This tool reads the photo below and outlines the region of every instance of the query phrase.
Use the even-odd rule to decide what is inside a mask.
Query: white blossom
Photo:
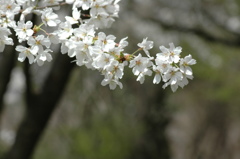
[[[48,53],[53,51],[49,49],[47,49],[39,52],[38,53],[38,54],[35,60],[39,66],[42,66],[46,60],[47,61],[50,62],[52,59],[52,57],[50,53]]]
[[[13,45],[13,39],[8,37],[11,33],[10,30],[4,27],[0,27],[0,52],[3,52],[4,48],[5,50],[5,45]]]
[[[146,76],[151,76],[152,75],[152,71],[150,69],[146,68],[141,72],[140,73],[138,76],[136,81],[139,81],[141,85],[142,84],[143,84],[145,80],[145,76],[148,75]]]
[[[22,62],[27,58],[28,58],[29,62],[29,64],[32,64],[34,61],[34,54],[35,56],[37,52],[34,52],[34,50],[32,50],[29,48],[19,45],[16,47],[16,51],[20,52],[18,58],[19,61]]]
[[[180,47],[176,47],[176,49],[173,43],[168,44],[170,45],[170,48],[169,49],[163,46],[160,46],[160,51],[161,49],[162,53],[159,53],[164,56],[165,56],[170,63],[175,62],[173,63],[178,63],[180,59],[180,55],[182,48]]]
[[[109,66],[114,59],[111,55],[104,53],[99,54],[96,58],[94,58],[93,66],[98,69],[102,68],[103,69],[107,69],[105,68]]]
[[[65,22],[60,24],[59,26],[59,30],[58,30],[55,32],[58,36],[60,41],[61,40],[65,40],[69,38],[72,34],[74,30],[73,29],[71,24],[67,21]]]
[[[80,18],[81,14],[81,11],[77,11],[79,10],[76,8],[74,8],[72,12],[72,17],[68,16],[65,17],[66,21],[67,21],[71,24],[75,24],[79,23]]]
[[[121,39],[118,45],[118,47],[122,49],[126,47],[126,45],[127,47],[129,43],[126,41],[128,37],[124,37],[126,38]]]
[[[134,58],[134,59],[130,61],[129,67],[134,69],[131,71],[135,74],[133,75],[138,75],[142,72],[144,72],[144,70],[152,65],[152,63],[148,60],[150,59],[146,57],[142,57],[142,56],[140,53],[139,55]]]
[[[27,21],[25,24],[23,21],[19,21],[17,24],[16,28],[13,29],[15,30],[17,37],[18,35],[19,42],[25,41],[29,39],[29,37],[33,35],[34,31],[31,29],[33,25],[34,24],[30,21]]]
[[[27,43],[31,46],[32,50],[35,50],[35,52],[42,52],[44,50],[43,46],[47,47],[48,48],[50,47],[51,43],[49,39],[44,37],[44,35],[39,35],[36,37],[31,37],[29,38]]]
[[[138,43],[138,46],[144,50],[145,54],[149,57],[150,57],[149,51],[147,51],[153,48],[153,41],[148,41],[146,37],[145,39],[143,39],[142,43]]]
[[[159,84],[161,82],[161,78],[162,74],[161,71],[162,73],[161,69],[162,70],[160,66],[155,66],[154,64],[153,69],[154,73],[155,71],[155,75],[153,81],[154,84]]]
[[[101,32],[99,33],[98,34],[98,39],[95,43],[96,45],[101,46],[103,51],[108,52],[109,52],[110,49],[114,48],[116,43],[113,41],[117,38],[115,36],[111,35],[106,36],[106,34],[102,32]]]
[[[106,69],[107,71],[112,73],[113,75],[114,73],[115,78],[120,79],[123,77],[124,73],[124,65],[123,63],[119,63],[119,62],[115,60],[111,60],[111,62]]]
[[[48,39],[49,39],[51,43],[56,44],[60,43],[59,36],[58,38],[58,33],[57,32],[53,32],[48,34]]]
[[[5,16],[10,17],[19,13],[20,9],[21,9],[19,5],[17,3],[16,4],[14,0],[1,0],[0,3],[0,9],[1,13],[7,15]]]
[[[112,91],[113,90],[117,87],[117,84],[122,90],[123,86],[122,84],[119,80],[110,78],[106,78],[101,82],[101,86],[102,84],[104,86],[109,85],[109,87]]]
[[[74,35],[80,38],[84,39],[84,38],[89,36],[94,37],[95,35],[95,33],[94,26],[92,25],[83,24],[81,25],[73,31]]]
[[[187,75],[192,75],[192,70],[190,66],[191,65],[192,65],[196,64],[196,60],[191,58],[193,57],[190,55],[189,55],[185,57],[180,60],[180,68],[181,72]]]
[[[171,67],[163,76],[163,81],[166,82],[163,86],[163,88],[165,88],[169,85],[170,85],[173,92],[175,92],[178,87],[178,86],[182,86],[182,83],[181,82],[183,78],[183,74],[179,71],[179,68],[173,67]]]
[[[106,1],[102,0],[97,0],[95,1],[94,1],[91,7],[90,11],[90,15],[93,17],[97,16],[99,14],[106,13],[105,8],[104,10],[104,6],[108,3]]]
[[[5,48],[5,45],[13,45],[13,40],[11,38],[5,37],[4,39],[0,38],[0,52],[3,52]]]
[[[50,26],[50,27],[54,27],[58,25],[61,21],[58,19],[58,15],[53,12],[52,8],[47,8],[42,11],[42,15],[41,18],[44,24]]]

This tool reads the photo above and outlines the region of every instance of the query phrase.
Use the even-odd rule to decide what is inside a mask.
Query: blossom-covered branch
[[[115,89],[118,85],[121,89],[124,85],[119,81],[123,78],[125,66],[131,68],[134,75],[137,76],[137,80],[142,84],[145,80],[145,76],[152,76],[154,73],[153,84],[159,84],[162,80],[164,83],[163,88],[171,86],[172,91],[176,91],[179,86],[183,87],[188,84],[188,79],[193,79],[193,74],[190,66],[196,64],[196,60],[192,59],[191,55],[181,58],[180,54],[182,51],[182,47],[175,47],[173,43],[170,43],[170,49],[160,45],[160,53],[156,53],[156,58],[150,54],[150,50],[153,48],[154,42],[144,38],[142,42],[137,45],[138,47],[135,53],[127,53],[124,48],[128,46],[127,37],[122,39],[117,44],[115,35],[107,35],[103,32],[97,32],[98,28],[103,28],[110,27],[115,20],[114,18],[118,17],[119,7],[119,0],[67,0],[63,2],[62,0],[44,0],[40,2],[33,0],[2,0],[0,3],[0,52],[4,51],[5,45],[13,45],[13,41],[9,36],[11,33],[9,28],[13,29],[20,43],[26,42],[27,46],[18,45],[15,50],[19,52],[18,60],[22,62],[27,58],[30,64],[36,63],[41,67],[46,61],[50,62],[52,60],[51,51],[51,44],[61,44],[61,51],[64,55],[67,53],[69,57],[74,58],[78,66],[85,66],[90,69],[98,70],[104,77],[101,83],[104,86],[109,85],[110,89]],[[59,9],[64,4],[72,5],[72,16],[65,16],[65,21],[61,21],[58,16],[54,11]],[[41,18],[41,24],[34,24],[30,21],[26,21],[26,14],[38,14]],[[54,32],[48,32],[42,28],[42,26],[55,28]],[[80,12],[85,11],[89,11],[89,15],[84,14],[87,18],[82,19],[83,14]],[[20,14],[20,19],[17,23],[14,19],[16,14]],[[79,27],[72,27],[76,25]]]

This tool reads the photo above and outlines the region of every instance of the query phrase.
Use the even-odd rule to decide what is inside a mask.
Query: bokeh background
[[[130,44],[125,52],[131,53],[135,51],[139,42],[146,37],[154,42],[154,48],[150,55],[158,54],[160,45],[168,46],[171,42],[183,48],[183,56],[190,54],[197,60],[197,64],[193,66],[194,78],[184,89],[178,89],[176,93],[172,93],[170,88],[163,90],[161,84],[157,85],[152,84],[152,78],[148,77],[143,85],[137,82],[130,69],[126,69],[125,75],[122,81],[124,88],[112,91],[107,87],[101,86],[102,77],[98,72],[89,70],[83,67],[75,67],[63,96],[59,102],[34,152],[33,159],[148,159],[240,159],[240,76],[239,72],[240,66],[240,1],[235,0],[127,0],[121,0],[120,5],[121,9],[119,17],[110,29],[103,30],[116,36],[120,39],[127,36]],[[4,98],[4,107],[1,117],[0,142],[0,154],[5,152],[13,144],[18,126],[24,116],[25,108],[24,96],[25,90],[25,79],[22,66],[18,61],[12,73],[11,80]],[[41,85],[52,64],[48,64],[41,67],[31,65],[31,73],[36,89]]]

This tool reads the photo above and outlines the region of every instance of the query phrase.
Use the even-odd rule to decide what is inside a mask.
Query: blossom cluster
[[[26,45],[20,45],[16,46],[16,51],[19,52],[18,60],[22,62],[27,58],[30,64],[36,63],[41,67],[46,61],[50,62],[52,58],[51,44],[61,44],[61,52],[68,55],[71,58],[75,58],[75,61],[78,66],[85,66],[90,69],[97,70],[105,77],[101,82],[102,86],[109,85],[110,89],[115,89],[118,85],[121,89],[123,87],[120,81],[123,77],[124,73],[124,68],[128,66],[141,84],[145,81],[145,76],[151,76],[154,74],[153,84],[157,84],[163,81],[164,83],[163,88],[171,86],[172,91],[176,91],[179,86],[183,87],[188,84],[188,80],[193,78],[192,70],[190,66],[196,64],[196,60],[192,59],[191,55],[181,58],[180,54],[183,48],[176,47],[170,42],[170,49],[160,45],[160,53],[156,53],[156,57],[151,56],[149,50],[153,49],[153,41],[149,41],[148,38],[144,38],[142,42],[137,44],[138,48],[134,53],[126,53],[125,48],[128,44],[127,37],[122,39],[117,43],[115,35],[107,35],[103,32],[97,32],[98,28],[110,27],[116,17],[118,17],[119,7],[119,0],[44,0],[40,2],[33,0],[0,0],[0,52],[4,51],[5,45],[13,45],[13,40],[9,36],[12,34],[10,30],[11,27],[14,31],[19,43],[25,42]],[[64,21],[60,20],[59,16],[55,12],[63,5],[72,5],[72,16],[66,16]],[[41,17],[41,23],[37,25],[27,20],[26,16],[33,13]],[[17,23],[14,19],[17,14],[21,14]],[[43,28],[54,28],[54,31],[48,32]]]

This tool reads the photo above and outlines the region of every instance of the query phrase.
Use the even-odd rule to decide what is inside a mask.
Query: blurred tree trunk
[[[12,36],[15,45],[13,46],[6,46],[5,51],[2,53],[0,53],[0,122],[1,120],[1,113],[3,109],[4,102],[3,101],[4,95],[7,89],[8,83],[9,83],[12,70],[14,68],[16,59],[15,47],[17,44],[17,39]]]
[[[153,89],[146,89],[146,91],[137,91],[141,93],[140,94],[139,96],[143,98],[139,98],[141,105],[142,113],[140,117],[143,122],[144,130],[143,137],[142,135],[139,144],[138,142],[135,149],[132,153],[130,157],[132,159],[169,159],[170,157],[170,153],[169,146],[165,132],[165,131],[170,119],[168,114],[169,114],[165,106],[165,103],[166,95],[162,89],[163,88],[157,88]],[[151,92],[148,91],[151,90]]]
[[[13,145],[4,157],[4,159],[29,159],[32,155],[37,144],[50,118],[52,113],[57,105],[59,101],[70,76],[70,74],[73,69],[74,63],[71,63],[71,59],[66,55],[62,55],[59,53],[55,60],[55,61],[42,87],[42,91],[38,94],[34,94],[30,86],[32,83],[27,83],[27,108],[26,113],[22,122],[19,127],[15,141]],[[31,75],[26,73],[27,76]],[[26,79],[29,79],[29,77],[26,77]],[[29,80],[26,81],[29,82],[31,81]]]
[[[29,69],[30,67],[27,60],[25,62],[25,66],[24,70],[26,81],[26,112],[22,121],[16,133],[16,137],[14,142],[12,146],[7,153],[0,158],[9,159],[30,159],[33,154],[37,144],[52,114],[58,103],[61,99],[61,97],[68,82],[68,80],[75,65],[67,55],[63,55],[60,53],[58,53],[45,81],[44,81],[40,92],[34,92],[32,88],[31,74]],[[16,59],[15,50],[17,43],[17,39],[13,37],[15,46],[8,46],[3,54],[0,54],[0,113],[3,106],[3,97],[6,91],[8,83],[10,79],[11,70],[13,69]],[[34,22],[37,17],[33,15],[30,21]]]
[[[144,157],[141,158],[147,159],[145,158],[152,159],[169,159],[170,157],[169,145],[167,139],[165,132],[170,119],[169,118],[168,113],[165,106],[165,99],[166,97],[162,89],[159,89],[154,92],[153,93],[150,97],[148,101],[148,104],[145,105],[146,109],[146,111],[143,117],[143,118],[145,125],[146,130],[145,135],[145,142],[142,151]]]

